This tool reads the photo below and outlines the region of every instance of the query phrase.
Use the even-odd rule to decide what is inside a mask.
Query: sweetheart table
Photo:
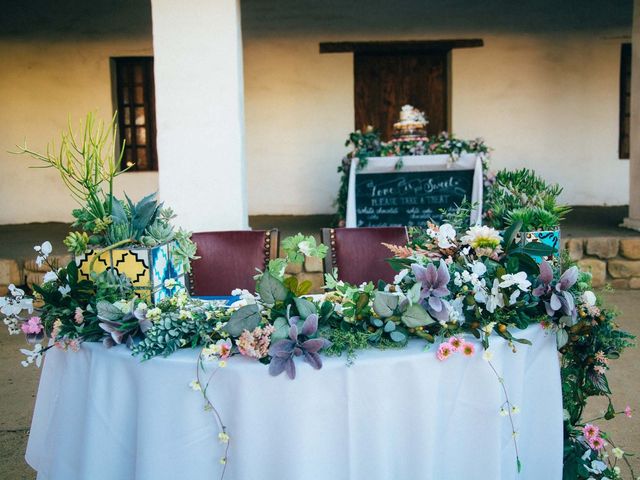
[[[438,361],[433,350],[424,352],[424,342],[412,341],[405,349],[380,351],[374,349],[360,352],[352,365],[347,367],[345,358],[324,357],[324,367],[317,372],[304,362],[297,362],[297,378],[291,382],[285,375],[270,377],[267,366],[238,356],[229,359],[227,367],[217,370],[208,392],[226,425],[231,439],[225,480],[387,480],[432,479],[436,480],[561,479],[563,446],[561,388],[555,337],[536,325],[513,335],[531,340],[532,346],[518,345],[515,355],[503,339],[491,338],[492,363],[503,378],[511,401],[521,411],[514,418],[523,470],[518,476],[509,419],[498,414],[504,398],[500,384],[483,356],[478,342],[473,358],[457,353],[445,361]],[[85,344],[76,352],[48,351],[42,373],[26,456],[41,480],[129,480],[219,479],[223,449],[212,413],[204,410],[203,397],[188,386],[195,379],[197,350],[182,350],[169,357],[142,362],[122,346],[106,349],[100,344]]]

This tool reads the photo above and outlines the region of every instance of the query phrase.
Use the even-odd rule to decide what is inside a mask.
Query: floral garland
[[[564,479],[622,479],[618,459],[628,463],[627,455],[594,421],[581,419],[588,397],[606,396],[610,405],[602,419],[633,414],[630,407],[616,412],[606,377],[610,360],[618,357],[634,338],[616,326],[614,312],[605,308],[591,290],[591,276],[571,266],[563,271],[540,259],[552,253],[551,248],[540,243],[520,244],[515,240],[521,226],[517,223],[501,233],[489,227],[475,226],[460,236],[450,224],[414,229],[409,245],[388,245],[395,258],[389,260],[398,272],[393,283],[350,285],[338,279],[337,272],[326,275],[327,294],[318,299],[303,297],[304,287],[284,274],[287,262],[274,262],[256,276],[256,295],[247,291],[234,291],[242,299],[231,308],[190,298],[181,292],[151,308],[137,298],[127,280],[108,271],[90,280],[78,281],[75,263],[50,273],[42,286],[33,286],[42,302],[39,316],[20,317],[23,309],[32,315],[35,304],[20,290],[11,286],[11,296],[0,299],[0,310],[11,333],[24,332],[35,348],[23,351],[27,356],[22,365],[39,364],[45,351],[53,347],[76,350],[82,341],[103,341],[105,345],[126,344],[143,359],[169,355],[181,348],[202,348],[192,388],[204,395],[206,409],[213,411],[220,429],[219,438],[225,449],[221,460],[225,472],[230,435],[206,393],[215,373],[225,366],[228,358],[236,353],[269,365],[269,374],[296,377],[296,357],[318,369],[322,367],[321,353],[346,356],[352,363],[359,348],[403,348],[412,337],[432,346],[438,360],[445,361],[454,354],[475,355],[475,345],[465,340],[468,334],[480,340],[484,351],[482,355],[499,381],[505,400],[497,410],[511,422],[517,467],[522,468],[513,418],[520,408],[510,402],[506,385],[492,363],[491,339],[500,336],[515,350],[531,343],[516,332],[538,323],[555,336],[562,359],[563,400],[565,421]],[[325,256],[327,247],[316,244],[314,238],[298,235],[284,242],[286,258],[293,262],[303,261],[306,255]],[[52,248],[46,243],[37,248],[41,262],[46,262]],[[45,334],[50,340],[45,347]]]
[[[341,175],[339,192],[334,204],[337,208],[336,223],[340,224],[345,221],[348,190],[348,182],[352,159],[358,158],[358,169],[365,168],[368,157],[382,157],[391,156],[398,157],[418,155],[450,155],[452,162],[464,153],[474,153],[481,156],[484,171],[488,171],[488,157],[490,149],[481,138],[473,140],[462,140],[443,132],[432,137],[426,137],[414,140],[400,139],[393,139],[387,142],[381,140],[379,132],[372,127],[368,127],[364,132],[358,130],[350,134],[344,146],[353,148],[342,160],[336,171]],[[402,157],[394,166],[399,170],[403,167]]]

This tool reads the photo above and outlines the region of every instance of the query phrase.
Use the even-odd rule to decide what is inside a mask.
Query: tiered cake
[[[394,132],[393,136],[395,140],[406,141],[413,141],[426,140],[427,133],[426,128],[428,121],[425,117],[424,113],[410,105],[404,105],[401,110],[399,122],[394,123]]]

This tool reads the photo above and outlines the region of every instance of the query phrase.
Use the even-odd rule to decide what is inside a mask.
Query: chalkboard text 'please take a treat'
[[[360,174],[356,175],[356,214],[358,226],[369,226],[424,225],[428,220],[441,221],[440,209],[452,209],[466,199],[471,199],[474,170],[449,170],[442,171],[402,172]]]

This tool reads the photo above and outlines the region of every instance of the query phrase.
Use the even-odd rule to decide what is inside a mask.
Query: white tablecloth
[[[387,480],[432,479],[437,480],[562,479],[562,413],[559,368],[554,335],[547,335],[538,325],[518,333],[532,341],[534,346],[519,346],[515,355],[502,339],[492,339],[493,363],[503,376],[512,402],[522,410],[515,418],[523,470],[518,477],[508,418],[498,415],[504,399],[499,383],[478,349],[471,359],[458,354],[441,363],[432,351],[423,352],[423,342],[413,341],[405,350],[361,351],[352,367],[345,366],[345,358],[325,358],[323,370],[316,371],[304,362],[297,363],[298,376],[293,382],[284,376],[270,377],[266,366],[235,356],[215,375],[210,394],[226,423],[231,440],[226,480]],[[195,377],[196,350],[183,350],[166,359],[158,358],[142,363],[123,347],[106,350],[99,344],[84,344],[78,353],[50,351],[44,364],[26,457],[40,479],[59,480],[190,480],[219,478],[222,448],[211,412],[204,412],[202,397],[188,386]]]

